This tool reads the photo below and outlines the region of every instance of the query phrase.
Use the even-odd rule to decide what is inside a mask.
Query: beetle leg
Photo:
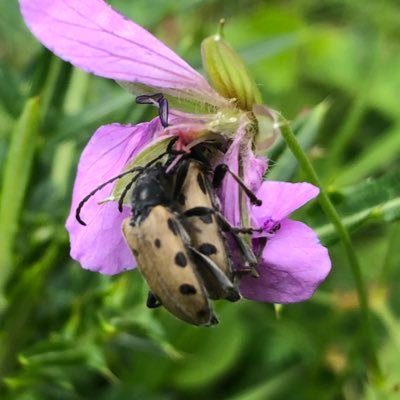
[[[160,300],[151,292],[149,290],[147,299],[146,304],[146,306],[149,308],[156,308],[161,306],[162,304]]]
[[[247,264],[243,268],[234,270],[233,273],[235,283],[237,283],[237,277],[239,280],[244,276],[250,274],[254,277],[258,279],[259,275],[256,269],[256,265],[254,265],[254,256],[258,262],[260,258],[267,241],[267,238],[263,237],[257,238],[257,246],[255,250],[249,249],[249,246],[244,242],[242,245],[238,244],[238,246],[242,252],[242,256],[245,251],[250,250],[252,254],[247,254]],[[233,238],[237,241],[242,241],[242,239],[239,235],[235,235],[237,236]]]
[[[212,297],[221,298],[221,297],[229,301],[234,302],[240,300],[241,297],[237,289],[231,281],[218,267],[211,259],[203,254],[195,248],[189,245],[189,249],[192,256],[201,266],[198,270],[198,272],[202,279],[206,289]]]
[[[245,261],[244,269],[250,270],[251,275],[255,277],[259,277],[256,267],[258,263],[258,260],[253,251],[251,247],[238,233],[243,233],[250,234],[254,232],[259,232],[259,229],[249,228],[237,228],[231,225],[231,223],[219,212],[215,212],[222,230],[230,233],[235,241]]]
[[[258,261],[253,251],[249,245],[244,241],[242,237],[236,233],[235,232],[231,232],[231,234],[237,245],[244,259],[244,270],[249,270],[252,276],[256,278],[260,277],[257,271],[256,268],[258,264]]]
[[[250,269],[251,273],[254,277],[258,277],[259,275],[256,269],[258,262],[257,258],[251,248],[239,234],[240,233],[245,233],[250,234],[254,232],[258,232],[260,229],[248,228],[237,228],[231,225],[229,221],[219,212],[211,208],[205,207],[195,207],[185,211],[181,215],[184,217],[201,216],[213,214],[217,216],[219,226],[220,226],[223,231],[231,233],[231,234],[244,258],[245,262],[244,269]]]
[[[214,211],[218,219],[219,224],[222,230],[226,232],[236,233],[251,234],[256,232],[258,233],[262,232],[262,228],[242,227],[236,227],[231,224],[223,215],[222,213],[218,211]]]
[[[240,177],[236,174],[225,164],[220,164],[214,169],[213,184],[213,188],[219,188],[227,172],[231,175],[243,190],[250,200],[252,204],[258,206],[262,206],[262,201],[256,197],[256,196]]]
[[[199,206],[184,211],[180,214],[185,218],[198,216],[196,217],[200,217],[214,214],[217,216],[219,225],[224,232],[251,234],[255,232],[262,232],[262,228],[242,227],[236,227],[231,224],[220,212],[212,208]]]
[[[219,324],[219,321],[215,315],[214,313],[211,319],[209,324],[205,326],[213,326]]]

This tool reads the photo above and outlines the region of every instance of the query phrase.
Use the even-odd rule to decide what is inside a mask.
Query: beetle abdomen
[[[123,222],[123,233],[128,244],[136,258],[139,268],[151,291],[172,314],[185,321],[195,325],[209,325],[215,323],[215,319],[205,291],[202,282],[197,275],[196,270],[181,232],[183,228],[174,214],[164,206],[157,206],[152,209],[144,220],[137,226],[132,226],[129,218]]]
[[[232,279],[232,268],[225,239],[222,233],[214,215],[208,215],[187,217],[187,222],[185,226],[190,236],[192,245],[203,254],[210,258],[229,279]],[[183,210],[188,210],[198,207],[203,207],[211,209],[215,208],[212,198],[213,194],[206,176],[198,162],[192,160],[189,164],[186,176],[181,189],[182,199],[181,205]]]

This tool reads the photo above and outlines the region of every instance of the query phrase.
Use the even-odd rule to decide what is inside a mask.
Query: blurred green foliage
[[[309,154],[353,236],[369,289],[374,335],[385,378],[377,383],[368,377],[354,286],[346,259],[335,232],[315,202],[296,215],[317,229],[323,242],[329,246],[333,262],[332,274],[308,303],[285,306],[277,316],[272,305],[242,301],[238,304],[217,304],[221,325],[209,330],[184,325],[162,310],[151,311],[145,308],[146,287],[137,271],[110,278],[83,270],[69,258],[68,238],[64,228],[78,156],[94,130],[103,122],[137,122],[149,117],[152,110],[134,105],[134,99],[117,84],[82,73],[54,57],[34,40],[21,20],[16,2],[0,2],[0,282],[0,388],[2,399],[204,399],[259,400],[270,399],[398,399],[400,388],[400,222],[400,117],[399,106],[400,80],[400,3],[396,0],[237,0],[185,0],[175,1],[115,0],[109,2],[161,38],[196,67],[200,68],[199,42],[215,31],[218,18],[227,18],[226,38],[245,58],[263,94],[264,102],[293,120],[298,138]],[[270,152],[272,178],[296,181],[305,179],[294,158],[280,141]]]

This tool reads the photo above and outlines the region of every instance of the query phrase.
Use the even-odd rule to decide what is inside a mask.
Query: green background
[[[221,322],[217,328],[196,328],[181,323],[162,310],[149,310],[145,308],[146,287],[137,271],[110,278],[84,270],[69,258],[69,244],[64,225],[69,209],[73,180],[80,152],[98,125],[112,122],[133,123],[150,119],[154,110],[134,104],[134,98],[113,82],[90,76],[62,62],[41,47],[24,26],[15,1],[0,2],[0,376],[1,399],[227,399],[231,400],[296,399],[396,399],[400,394],[400,226],[398,221],[400,214],[400,6],[397,0],[208,1],[204,0],[166,1],[114,0],[114,6],[161,38],[196,68],[201,69],[199,45],[202,39],[216,32],[218,19],[226,18],[225,38],[242,54],[262,92],[264,103],[282,112],[289,119],[351,233],[367,284],[372,317],[373,336],[384,377],[380,381],[369,376],[355,288],[345,254],[334,230],[315,201],[295,216],[315,228],[330,252],[333,263],[332,273],[310,302],[280,307],[243,300],[236,304],[222,303],[215,305]],[[271,159],[270,179],[297,181],[306,179],[291,155],[280,141],[268,154]]]

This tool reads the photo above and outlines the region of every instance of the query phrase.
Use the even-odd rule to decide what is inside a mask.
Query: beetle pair
[[[229,249],[222,231],[229,231],[243,255],[244,263],[248,270],[254,269],[257,261],[253,253],[238,233],[252,233],[252,229],[235,228],[220,214],[218,201],[214,193],[214,187],[219,185],[227,172],[231,173],[242,187],[254,204],[260,204],[259,200],[245,187],[244,183],[223,164],[212,171],[204,154],[211,148],[206,144],[201,144],[194,147],[189,155],[183,155],[173,150],[175,140],[171,140],[166,152],[142,167],[136,167],[102,184],[82,200],[76,211],[77,220],[84,224],[80,217],[81,208],[90,197],[104,186],[129,173],[136,173],[121,195],[118,203],[121,209],[124,197],[132,185],[132,217],[123,221],[123,234],[137,261],[138,266],[150,289],[147,305],[152,308],[162,305],[178,318],[195,325],[215,325],[218,321],[212,310],[209,299],[226,299],[234,302],[241,298],[234,283],[235,279]],[[159,160],[168,155],[168,161],[163,165]]]
[[[134,212],[131,218],[124,221],[123,232],[127,242],[137,260],[139,268],[151,290],[148,300],[148,306],[153,307],[162,304],[173,314],[184,321],[197,325],[214,325],[217,321],[208,299],[224,299],[235,301],[241,299],[234,282],[234,275],[228,247],[220,228],[230,231],[239,242],[243,243],[237,233],[241,232],[250,233],[251,229],[237,229],[232,227],[219,212],[210,182],[206,174],[206,164],[190,157],[180,161],[172,173],[167,174],[166,167],[158,164],[146,169],[137,180],[132,193],[132,208]],[[249,249],[245,255],[250,258],[249,266],[254,266],[256,260],[247,256],[252,253]]]

